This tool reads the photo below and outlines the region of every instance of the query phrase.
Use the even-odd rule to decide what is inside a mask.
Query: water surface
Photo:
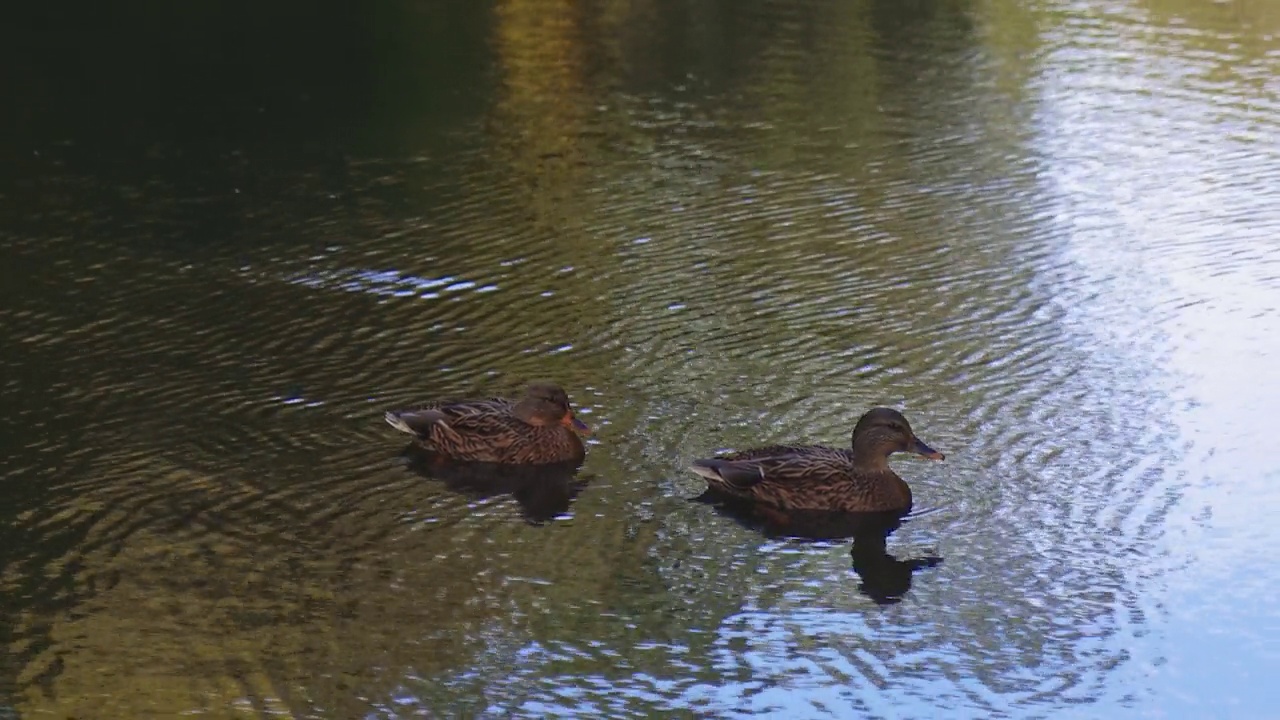
[[[1276,339],[1280,329],[1280,13],[1263,1],[648,2],[495,0],[491,2],[399,2],[359,11],[285,6],[247,16],[222,3],[68,11],[28,7],[3,78],[19,109],[2,120],[7,159],[0,177],[0,449],[0,717],[303,717],[757,715],[796,717],[1266,717],[1280,698],[1270,679],[1280,665],[1277,550]],[[928,513],[905,524],[888,541],[895,559],[942,558],[911,573],[898,602],[880,603],[843,544],[773,539],[699,504],[689,459],[758,442],[844,442],[859,413],[877,403],[901,408],[946,463],[894,460]],[[410,471],[381,411],[434,397],[512,392],[533,377],[557,378],[597,431],[566,511],[547,521],[505,494],[466,493]]]

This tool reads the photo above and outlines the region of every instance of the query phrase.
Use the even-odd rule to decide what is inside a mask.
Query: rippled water
[[[308,717],[740,715],[803,717],[1268,717],[1280,697],[1270,679],[1280,664],[1276,448],[1280,291],[1280,11],[1249,0],[687,3],[500,0],[484,3],[406,2],[372,10],[241,18],[213,4],[83,13],[55,31],[34,8],[5,81],[23,102],[4,122],[9,161],[0,177],[0,403],[0,717]],[[686,463],[716,450],[777,441],[845,442],[856,417],[873,403],[900,407],[947,462],[894,461],[925,512],[890,537],[891,567],[855,566],[846,543],[774,539],[690,500],[703,488]],[[435,397],[510,392],[534,376],[559,380],[597,432],[581,472],[533,498],[422,478],[381,411]]]

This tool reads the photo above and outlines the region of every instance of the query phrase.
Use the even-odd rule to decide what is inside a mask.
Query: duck
[[[387,411],[384,416],[386,422],[399,431],[412,435],[417,442],[451,460],[528,465],[539,465],[581,461],[585,456],[585,449],[578,434],[590,435],[591,429],[575,416],[565,390],[554,382],[531,382],[520,399],[495,398],[436,402],[415,410]]]
[[[843,449],[814,445],[778,445],[751,449],[693,461],[690,469],[707,481],[709,493],[740,504],[745,503],[764,513],[785,513],[798,511],[908,514],[912,506],[911,488],[888,465],[889,456],[897,452],[910,452],[934,460],[942,460],[946,457],[916,437],[907,419],[898,410],[876,406],[862,415],[851,434],[851,449]]]

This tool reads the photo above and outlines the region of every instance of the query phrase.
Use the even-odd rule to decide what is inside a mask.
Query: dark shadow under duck
[[[859,537],[851,547],[852,569],[860,578],[859,590],[878,605],[891,605],[900,602],[910,589],[915,572],[921,569],[935,567],[943,562],[943,558],[933,555],[900,559],[886,551],[884,538],[877,543],[870,537]]]
[[[909,591],[915,571],[940,565],[944,559],[935,555],[899,559],[887,551],[887,539],[903,522],[907,515],[901,511],[861,512],[848,513],[814,510],[777,511],[767,506],[708,492],[693,500],[712,504],[719,513],[770,538],[784,538],[810,541],[851,540],[852,569],[860,578],[858,590],[878,605],[888,605],[900,602]]]
[[[912,507],[911,489],[888,465],[888,457],[895,452],[910,452],[941,461],[944,456],[916,438],[905,416],[890,408],[874,408],[861,417],[851,434],[851,448],[847,450],[820,446],[794,446],[782,445],[757,448],[694,461],[691,469],[707,481],[709,494],[756,505],[766,510],[787,515],[802,511],[847,513],[892,512],[906,514]]]
[[[581,461],[585,455],[585,449],[577,433],[589,434],[589,428],[576,417],[564,389],[552,383],[539,382],[530,384],[519,400],[500,398],[437,402],[416,410],[386,412],[384,418],[396,429],[412,435],[425,446],[455,460],[521,465],[537,465]]]
[[[488,498],[508,494],[516,500],[525,519],[534,524],[541,524],[564,514],[587,484],[587,480],[574,477],[581,466],[580,460],[524,466],[499,463],[459,461],[417,444],[411,444],[402,452],[401,458],[412,472],[428,479],[442,481],[449,490],[476,499]]]

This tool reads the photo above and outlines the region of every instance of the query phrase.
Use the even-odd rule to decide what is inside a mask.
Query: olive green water
[[[1280,665],[1277,407],[1280,395],[1280,7],[1260,0],[898,2],[894,0],[387,2],[358,11],[310,4],[30,5],[4,32],[0,261],[0,718],[319,717],[1269,717],[1280,697],[1273,678]],[[900,407],[947,462],[894,460],[926,513],[889,538],[894,558],[943,560],[896,578],[910,587],[885,603],[843,544],[774,540],[688,499],[702,490],[689,459],[754,442],[845,442],[858,414],[875,403]],[[435,397],[510,392],[536,376],[559,380],[597,432],[567,511],[539,525],[508,495],[463,493],[408,471],[381,411]]]

